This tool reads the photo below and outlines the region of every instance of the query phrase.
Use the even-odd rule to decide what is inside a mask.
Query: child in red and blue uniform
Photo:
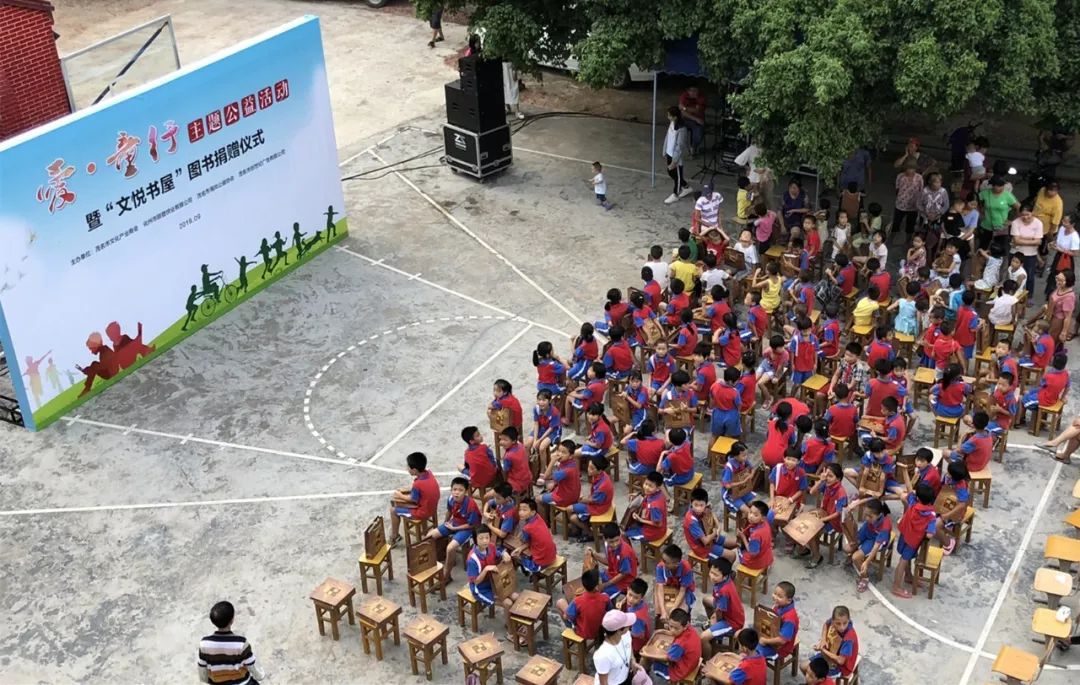
[[[875,338],[869,345],[866,350],[867,356],[867,363],[872,368],[876,368],[876,364],[879,359],[883,359],[891,363],[895,357],[896,353],[891,341],[892,335],[892,330],[889,326],[881,325],[875,329]]]
[[[696,348],[700,339],[696,325],[694,322],[694,311],[688,307],[680,312],[680,324],[675,343],[675,353],[676,357],[690,357]]]
[[[509,426],[500,433],[499,440],[503,453],[501,465],[505,479],[510,483],[515,493],[529,493],[531,489],[532,473],[528,454],[519,440],[519,430],[513,426]]]
[[[543,493],[539,499],[542,504],[548,506],[569,507],[579,501],[581,489],[580,467],[578,459],[575,453],[577,448],[574,442],[570,440],[565,440],[560,443],[555,452],[555,456],[548,468],[551,478],[549,482],[546,477],[537,480],[548,487],[548,492]]]
[[[623,536],[618,524],[612,522],[604,525],[603,530],[606,554],[605,559],[597,560],[592,548],[587,548],[585,554],[596,561],[605,563],[606,569],[600,569],[600,591],[606,594],[613,601],[618,596],[627,592],[633,580],[637,577],[638,563],[636,553],[631,543]]]
[[[725,550],[725,537],[718,527],[710,534],[705,534],[703,521],[708,505],[709,495],[705,489],[698,487],[691,492],[691,504],[683,518],[683,527],[684,537],[693,554],[703,559],[716,559],[721,557]]]
[[[733,311],[727,301],[728,291],[720,284],[711,287],[709,294],[712,298],[712,303],[704,307],[704,315],[708,318],[709,323],[698,327],[699,333],[704,336],[713,336],[724,327],[724,321],[727,315]]]
[[[747,446],[741,442],[737,442],[731,446],[729,454],[721,476],[721,497],[724,503],[730,510],[744,514],[748,513],[748,508],[754,497],[753,491],[735,500],[731,493],[731,488],[737,478],[745,478],[744,471],[752,468],[748,461]]]
[[[1044,319],[1036,322],[1034,326],[1036,334],[1032,341],[1030,334],[1025,331],[1030,349],[1028,355],[1019,360],[1020,365],[1042,370],[1049,366],[1055,353],[1056,345],[1054,338],[1049,333],[1049,323]]]
[[[622,302],[622,291],[617,288],[612,288],[607,291],[606,297],[607,301],[604,306],[604,322],[598,321],[594,323],[594,329],[603,335],[607,335],[610,329],[615,326],[621,325],[622,319],[629,311],[629,304]]]
[[[995,380],[1003,373],[1007,372],[1011,374],[1012,381],[1009,390],[1015,389],[1018,385],[1019,373],[1019,359],[1013,355],[1009,341],[1001,340],[997,344],[994,353],[994,363],[988,376],[989,380]]]
[[[522,569],[528,573],[533,574],[538,573],[556,561],[556,545],[546,522],[538,515],[536,501],[526,496],[518,502],[519,518],[522,522],[520,537],[526,546],[511,555],[518,558],[518,562]]]
[[[839,534],[842,530],[841,516],[848,503],[848,497],[843,485],[844,471],[838,463],[828,463],[825,467],[822,478],[811,488],[810,493],[821,492],[820,507],[823,513],[820,517],[824,525],[824,529]],[[809,546],[811,557],[806,563],[806,567],[810,569],[818,567],[823,561],[823,557],[820,552],[820,535],[810,541]]]
[[[709,578],[712,588],[711,597],[704,598],[703,602],[706,612],[707,623],[700,633],[703,658],[712,658],[712,641],[743,629],[745,621],[745,610],[739,592],[732,577],[733,568],[731,562],[725,558],[716,558],[709,561]]]
[[[784,498],[792,501],[795,505],[795,511],[797,511],[808,488],[808,480],[805,472],[800,465],[800,454],[798,448],[794,447],[788,449],[783,462],[772,469],[769,476],[770,502],[775,502],[776,498]]]
[[[734,313],[728,312],[724,317],[722,324],[716,328],[712,338],[714,345],[720,346],[721,358],[718,362],[724,366],[733,367],[739,365],[743,352],[743,342],[738,327],[738,320]]]
[[[811,661],[819,657],[824,658],[829,664],[829,678],[849,678],[858,662],[859,646],[858,638],[853,626],[848,608],[844,606],[836,606],[833,611],[831,618],[824,623],[819,641],[815,646],[815,651],[811,656]],[[841,637],[841,643],[836,652],[830,652],[827,648],[828,643],[827,638],[831,626]]]
[[[896,397],[886,397],[881,404],[885,414],[883,439],[885,443],[885,449],[894,454],[900,454],[905,440],[907,427],[904,415],[899,412],[899,403]]]
[[[572,364],[567,373],[569,379],[580,382],[586,379],[587,368],[599,358],[599,346],[595,338],[593,325],[589,323],[583,323],[578,337],[573,340],[573,347]]]
[[[769,326],[769,314],[761,304],[761,291],[748,291],[744,303],[749,307],[747,315],[747,327],[740,335],[744,343],[749,343],[763,338]]]
[[[567,394],[567,399],[573,408],[579,411],[585,410],[594,403],[603,403],[607,389],[606,368],[603,363],[598,361],[590,364],[587,373],[587,381],[585,386],[576,389]],[[564,411],[564,425],[569,425],[569,418]]]
[[[891,548],[892,523],[888,506],[877,498],[857,499],[850,504],[852,508],[865,504],[864,520],[858,531],[856,544],[844,543],[845,551],[851,555],[852,563],[858,575],[856,587],[858,593],[864,593],[869,587],[868,570],[878,552]]]
[[[933,504],[936,496],[930,483],[918,481],[913,492],[909,493],[906,502],[906,509],[898,524],[899,535],[896,550],[900,557],[894,576],[892,590],[894,595],[907,599],[912,597],[906,586],[911,571],[910,564],[917,554],[919,548],[926,539],[935,536],[937,524],[937,517]]]
[[[628,383],[624,390],[624,394],[628,403],[631,415],[630,424],[624,427],[624,435],[628,435],[632,432],[638,430],[642,423],[647,418],[650,405],[650,395],[643,383],[641,371],[634,370],[630,372]]]
[[[950,461],[947,466],[945,476],[942,482],[942,489],[950,489],[955,493],[956,501],[955,507],[949,511],[941,512],[940,517],[941,523],[936,532],[936,537],[942,545],[943,553],[947,555],[952,553],[955,547],[956,539],[949,534],[964,518],[971,503],[971,495],[968,483],[970,479],[970,474],[962,461]]]
[[[683,485],[693,479],[695,472],[693,455],[686,431],[680,427],[668,431],[668,440],[671,447],[661,456],[660,465],[660,472],[665,476],[664,482],[669,488],[678,485]]]
[[[899,389],[898,400],[901,400],[902,412],[908,415],[913,415],[915,410],[910,390],[911,380],[908,369],[908,360],[902,357],[895,357],[892,363],[892,369],[889,379],[897,385]]]
[[[866,268],[869,275],[867,284],[877,286],[880,294],[878,301],[883,304],[889,302],[890,298],[892,276],[876,257],[872,257],[866,261]]]
[[[723,685],[764,685],[767,681],[767,666],[766,659],[759,651],[759,635],[754,628],[748,627],[739,631],[737,638],[739,646],[740,661],[737,667],[733,669],[725,676],[721,674],[717,682]]]
[[[963,369],[960,364],[951,364],[945,371],[940,381],[931,387],[931,407],[934,415],[950,418],[960,418],[964,412],[964,403],[972,388],[963,378]]]
[[[796,426],[792,419],[793,407],[788,401],[780,401],[774,409],[774,415],[769,421],[764,444],[761,450],[762,462],[770,469],[781,462],[787,449],[798,444],[798,435]]]
[[[930,313],[930,323],[923,332],[921,341],[920,366],[934,368],[936,365],[934,358],[934,347],[938,339],[941,335],[941,326],[944,322],[944,309],[936,306]]]
[[[915,469],[914,480],[912,486],[914,489],[920,483],[926,483],[931,487],[934,497],[936,498],[941,487],[941,474],[938,468],[933,464],[934,454],[930,449],[924,447],[918,449],[914,456],[914,463]]]
[[[671,376],[677,368],[675,357],[670,354],[667,342],[658,340],[654,347],[654,353],[647,358],[646,365],[646,371],[650,376],[650,386],[654,395],[658,395],[664,391],[670,382]]]
[[[482,606],[494,606],[497,602],[492,583],[491,576],[496,570],[499,562],[511,563],[510,556],[505,551],[500,552],[491,540],[490,529],[485,525],[480,525],[472,532],[473,544],[466,561],[466,572],[469,583],[469,589]]]
[[[832,390],[833,394],[836,398],[836,402],[828,408],[824,415],[824,419],[829,425],[829,433],[831,437],[840,438],[850,441],[856,434],[858,423],[860,419],[860,414],[857,406],[849,402],[850,390],[846,384],[838,382]]]
[[[992,435],[997,436],[1009,430],[1014,416],[1015,416],[1019,406],[1015,384],[1015,379],[1010,371],[1001,371],[998,376],[992,396],[993,404],[991,408],[991,418],[988,429]]]
[[[443,523],[425,535],[425,539],[449,538],[446,553],[446,563],[444,567],[444,585],[452,580],[451,575],[457,550],[471,540],[473,528],[481,522],[481,514],[475,500],[468,495],[469,481],[459,477],[452,480],[450,496],[446,499],[446,516]]]
[[[624,606],[624,612],[633,614],[636,619],[630,630],[631,638],[631,650],[636,656],[647,643],[651,637],[653,623],[648,604],[645,598],[648,591],[648,585],[646,580],[640,577],[633,579],[626,594],[626,600]]]
[[[969,472],[978,472],[988,467],[993,455],[993,437],[987,429],[989,422],[989,415],[982,411],[975,411],[972,417],[971,421],[975,431],[960,444],[959,449],[952,450],[949,456],[949,461],[963,461]]]
[[[801,448],[801,453],[798,463],[804,474],[817,474],[823,463],[830,463],[836,460],[836,451],[835,446],[830,437],[830,425],[828,419],[819,419],[814,422],[814,434],[806,439]]]
[[[793,372],[791,380],[793,385],[799,385],[814,375],[818,360],[818,342],[816,336],[811,332],[812,324],[809,318],[801,317],[795,322],[798,329],[793,335],[789,345],[790,357],[792,361]]]
[[[961,298],[962,303],[957,312],[955,332],[955,340],[961,346],[965,359],[970,360],[974,355],[975,346],[977,334],[981,324],[978,314],[973,307],[975,300],[975,293],[971,290],[965,290]]]
[[[633,324],[633,332],[629,337],[629,342],[632,348],[637,348],[645,342],[641,333],[641,330],[649,320],[654,320],[657,316],[652,308],[646,301],[646,295],[637,291],[631,297],[631,312]]]
[[[615,380],[625,380],[634,366],[634,355],[630,345],[624,338],[625,331],[621,325],[613,325],[608,332],[610,343],[603,356],[603,361],[608,379]]]
[[[524,445],[527,452],[538,455],[549,450],[551,445],[556,444],[561,440],[562,432],[561,413],[552,401],[552,394],[550,390],[544,389],[538,392],[536,405],[533,409],[532,415],[534,426],[529,435],[525,438]]]
[[[961,346],[953,337],[954,323],[950,321],[943,321],[937,331],[937,335],[933,345],[931,354],[937,378],[941,378],[950,364],[955,363],[960,366],[965,361]]]
[[[1065,369],[1067,358],[1063,353],[1054,357],[1049,368],[1044,372],[1038,388],[1030,390],[1023,395],[1019,416],[1016,425],[1021,427],[1025,422],[1026,411],[1036,411],[1039,406],[1048,407],[1053,405],[1064,397],[1070,386],[1069,374]]]
[[[739,560],[742,566],[752,570],[766,570],[770,568],[773,562],[772,514],[767,504],[759,500],[751,503],[747,516],[748,525],[739,533],[738,540],[740,549]]]
[[[591,542],[593,537],[588,534],[588,523],[592,516],[599,516],[609,511],[613,507],[614,491],[614,486],[610,476],[605,472],[609,465],[607,458],[602,455],[593,455],[588,462],[587,471],[590,487],[587,498],[571,505],[570,527],[581,530],[580,541]]]
[[[670,386],[661,398],[657,412],[662,415],[669,415],[677,412],[676,407],[672,405],[677,402],[690,409],[693,414],[698,404],[698,397],[691,386],[691,379],[688,373],[680,369],[672,374]],[[692,424],[685,429],[687,433],[692,433],[695,428]]]
[[[838,320],[839,312],[839,303],[831,302],[825,306],[825,319],[821,326],[821,332],[819,338],[819,358],[836,358],[840,353],[841,327]]]
[[[681,322],[681,312],[691,307],[691,301],[689,296],[685,291],[685,286],[680,279],[674,278],[670,284],[670,288],[671,296],[666,305],[666,314],[663,318],[664,324],[668,326],[678,326]]]
[[[661,456],[666,447],[663,439],[654,435],[655,429],[655,423],[650,419],[646,418],[641,423],[636,432],[624,439],[629,456],[629,469],[632,474],[644,476],[659,469]]]
[[[795,591],[794,585],[786,580],[778,583],[772,594],[774,603],[771,611],[781,618],[781,624],[778,636],[771,638],[760,638],[757,650],[768,662],[775,663],[778,658],[785,659],[794,651],[799,629],[799,619],[794,601]]]
[[[751,350],[744,350],[742,357],[743,369],[735,386],[740,395],[740,412],[745,413],[752,411],[755,407],[756,403],[756,398],[757,378],[755,369],[756,359],[754,352]]]
[[[431,471],[427,469],[427,456],[420,452],[412,452],[406,458],[408,471],[414,478],[411,488],[398,490],[392,493],[390,501],[391,534],[389,543],[393,548],[401,539],[399,534],[400,518],[420,520],[431,518],[436,514],[441,496],[439,485]]]
[[[696,588],[693,568],[683,557],[682,550],[676,545],[670,544],[662,550],[661,561],[655,568],[655,584],[654,588],[656,613],[663,618],[670,615],[676,610],[691,611],[695,601],[695,592]],[[679,587],[679,593],[670,605],[664,603],[663,586]]]
[[[485,502],[482,518],[490,520],[494,526],[489,526],[497,544],[501,547],[504,540],[516,529],[518,522],[518,509],[517,504],[513,497],[512,487],[506,481],[496,485],[492,491],[493,496]]]
[[[595,402],[588,407],[587,418],[590,425],[589,432],[586,442],[579,447],[577,455],[586,457],[605,456],[610,449],[613,442],[613,430],[604,415],[604,407],[599,402]]]
[[[736,367],[730,366],[724,369],[722,380],[716,381],[709,390],[709,397],[712,409],[710,430],[714,437],[722,436],[735,437],[741,437],[741,415],[742,399],[738,388],[734,385],[739,380],[740,372]]]
[[[808,314],[814,310],[816,296],[815,287],[812,281],[813,275],[807,270],[802,270],[799,275],[799,281],[795,286],[794,301],[805,306]]]
[[[885,490],[902,495],[904,490],[900,483],[895,479],[896,471],[896,463],[895,456],[886,451],[884,440],[875,437],[870,439],[866,445],[866,450],[861,459],[860,472],[850,468],[845,471],[845,475],[854,483],[858,483],[861,469],[868,468],[873,465],[879,466],[886,479]]]
[[[832,270],[828,271],[833,281],[840,289],[843,296],[847,297],[854,291],[857,281],[857,270],[855,265],[851,263],[850,259],[845,253],[838,253],[835,258],[835,263],[838,268],[834,276]]]
[[[566,373],[566,368],[561,359],[555,354],[552,343],[548,341],[541,341],[533,354],[532,361],[537,370],[538,381],[537,390],[547,390],[554,395],[565,393],[564,385]]]
[[[640,275],[643,282],[642,291],[645,297],[645,304],[654,309],[659,306],[662,300],[662,288],[659,282],[655,280],[655,275],[652,268],[648,266],[644,266],[641,270]]]
[[[484,444],[482,433],[476,426],[468,426],[461,430],[461,436],[467,446],[465,450],[463,463],[459,470],[464,477],[468,478],[472,488],[477,488],[482,491],[490,486],[494,480],[498,470],[497,460],[491,448]]]
[[[667,533],[667,499],[663,489],[663,478],[659,473],[654,471],[648,475],[642,485],[643,492],[641,510],[633,515],[633,523],[627,526],[626,533],[627,539],[635,541],[641,540],[652,542],[662,539]]]
[[[701,646],[698,634],[690,625],[690,613],[681,609],[675,609],[668,615],[664,630],[673,636],[673,640],[666,652],[667,662],[658,662],[653,665],[653,675],[671,683],[680,683],[698,668],[701,658]]]
[[[864,391],[867,399],[865,409],[865,416],[883,417],[882,401],[887,397],[900,398],[902,389],[892,377],[892,364],[889,360],[879,359],[876,366],[872,367],[877,376],[867,381]]]
[[[693,358],[695,369],[692,385],[694,391],[697,395],[699,404],[708,403],[709,391],[717,380],[717,368],[715,363],[709,358],[712,351],[711,345],[706,341],[701,341],[694,350]]]
[[[494,398],[488,409],[489,418],[495,410],[508,409],[510,413],[510,426],[515,427],[519,436],[523,434],[523,410],[519,400],[513,395],[511,382],[499,378],[494,384],[493,391]]]
[[[590,641],[598,639],[603,616],[611,607],[611,600],[608,595],[597,590],[599,584],[600,576],[597,569],[590,569],[582,574],[581,580],[584,591],[569,602],[561,597],[556,603],[556,608],[562,616],[566,625],[571,628],[579,636]]]

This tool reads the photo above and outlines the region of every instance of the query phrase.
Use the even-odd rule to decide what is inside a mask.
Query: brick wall
[[[33,2],[0,1],[0,140],[68,114],[71,110],[60,66],[60,62],[52,32],[52,16],[50,11],[32,8]]]

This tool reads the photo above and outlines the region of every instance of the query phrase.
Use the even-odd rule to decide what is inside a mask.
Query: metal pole
[[[657,91],[657,83],[658,77],[657,72],[654,72],[652,99],[651,130],[651,183],[653,188],[655,188],[656,146],[656,125]]]

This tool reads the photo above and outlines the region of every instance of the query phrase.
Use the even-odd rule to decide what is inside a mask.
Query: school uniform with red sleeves
[[[532,475],[528,455],[521,443],[516,442],[503,453],[502,467],[507,480],[516,494],[528,491],[532,480]]]

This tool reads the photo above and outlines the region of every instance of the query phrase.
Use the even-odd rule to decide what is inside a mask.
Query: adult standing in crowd
[[[977,245],[978,249],[987,249],[996,234],[1003,234],[1008,227],[1008,221],[1010,210],[1019,209],[1019,203],[1011,191],[1007,189],[1004,179],[998,175],[994,175],[990,180],[989,187],[985,187],[978,193],[980,217],[979,229],[976,234]]]
[[[1015,251],[1021,255],[1023,267],[1027,276],[1025,283],[1028,293],[1027,306],[1031,306],[1035,291],[1035,280],[1038,263],[1038,249],[1041,244],[1043,235],[1043,227],[1041,221],[1035,218],[1030,204],[1025,204],[1020,208],[1019,215],[1011,222],[1009,232],[1012,237],[1012,244]]]
[[[1077,231],[1076,223],[1078,218],[1073,212],[1062,218],[1054,240],[1051,246],[1052,259],[1046,289],[1047,300],[1055,287],[1055,278],[1058,273],[1066,272],[1075,273],[1075,263],[1080,254],[1080,235]]]
[[[842,190],[848,187],[849,183],[856,183],[859,192],[865,193],[872,182],[872,158],[870,152],[864,148],[859,148],[852,151],[842,164],[837,181],[837,189]],[[854,222],[858,217],[848,217]]]
[[[671,204],[693,192],[685,179],[683,166],[684,158],[689,146],[689,132],[679,107],[673,106],[668,109],[669,126],[664,141],[664,156],[668,173],[673,181],[673,191],[665,200],[665,204]]]
[[[755,201],[760,200],[764,202],[767,207],[771,206],[773,187],[773,175],[771,170],[758,164],[757,160],[761,157],[761,149],[751,142],[733,161],[737,166],[742,167],[751,185],[750,191],[755,194]]]
[[[1041,256],[1046,257],[1049,245],[1053,242],[1057,229],[1061,225],[1064,212],[1064,207],[1058,182],[1051,181],[1038,191],[1034,200],[1034,215],[1043,223],[1044,233],[1044,238],[1039,251]]]
[[[810,203],[807,194],[798,178],[793,176],[789,180],[787,192],[783,196],[782,200],[783,220],[786,231],[789,235],[792,229],[801,225],[803,217],[811,211]]]
[[[921,141],[917,138],[913,137],[908,140],[904,153],[897,158],[894,162],[894,168],[899,169],[905,169],[909,163],[913,163],[919,175],[924,175],[928,172],[936,167],[936,161],[927,153],[921,151]]]
[[[896,193],[891,231],[890,235],[896,233],[903,226],[905,234],[909,237],[913,234],[918,214],[918,202],[923,189],[924,181],[922,176],[918,173],[916,160],[910,159],[903,165],[903,171],[897,175],[895,182]]]
[[[917,202],[917,209],[918,215],[926,230],[928,251],[933,254],[938,243],[941,232],[942,219],[950,204],[948,192],[943,186],[941,173],[931,172],[927,179],[927,184],[923,187]]]
[[[705,117],[706,99],[697,86],[692,85],[680,94],[678,106],[684,121],[690,133],[690,145],[692,153],[696,155],[700,152],[703,140]]]
[[[441,21],[444,9],[441,4],[432,8],[429,17],[429,26],[432,32],[431,38],[428,44],[428,48],[434,48],[437,42],[442,42],[444,38]]]
[[[1073,272],[1066,271],[1057,274],[1054,278],[1055,288],[1050,294],[1045,305],[1044,314],[1050,324],[1049,332],[1055,341],[1059,352],[1063,349],[1064,344],[1073,338],[1074,314],[1076,310],[1075,276]]]

